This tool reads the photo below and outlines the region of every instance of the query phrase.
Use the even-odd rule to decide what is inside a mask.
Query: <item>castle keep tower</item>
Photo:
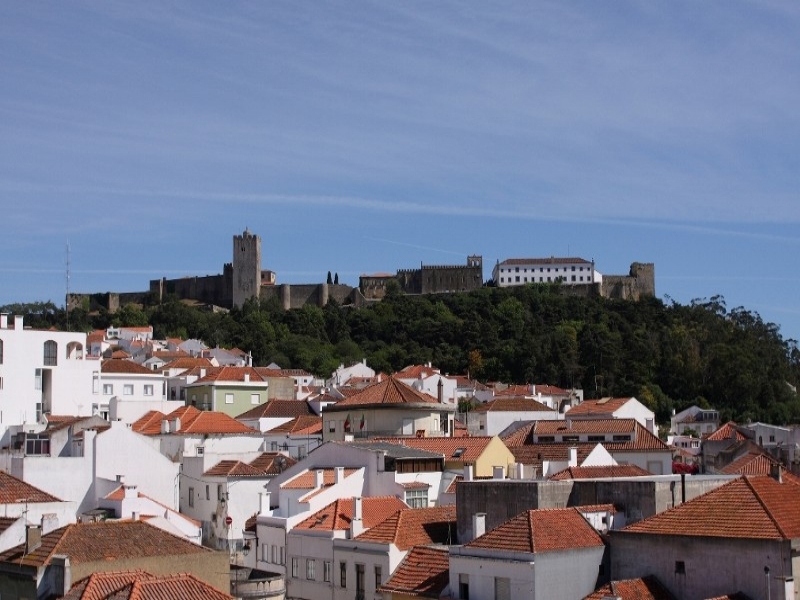
[[[260,296],[261,280],[261,241],[260,236],[251,234],[247,228],[242,235],[234,235],[233,240],[233,259],[232,263],[233,277],[233,285],[232,298],[234,306],[241,307],[247,299]]]

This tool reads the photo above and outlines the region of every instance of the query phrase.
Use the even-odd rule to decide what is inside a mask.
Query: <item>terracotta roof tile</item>
[[[314,489],[316,480],[316,470],[307,470],[283,483],[280,487],[283,489]],[[317,470],[323,471],[323,487],[332,486],[335,482],[335,468],[326,468]],[[344,475],[345,478],[360,470],[356,468],[344,468]]]
[[[412,548],[387,581],[377,589],[385,594],[398,593],[407,596],[418,596],[438,599],[449,584],[449,553],[447,548],[436,548],[420,546]]]
[[[678,600],[653,576],[647,576],[642,578],[625,580],[613,581],[599,588],[593,593],[583,599],[585,600],[603,600],[607,598],[618,598],[621,600]]]
[[[161,435],[161,421],[166,420],[172,423],[176,418],[180,418],[180,428],[177,432],[173,432],[168,435],[184,435],[191,434],[195,435],[250,434],[258,434],[259,432],[245,425],[233,418],[223,413],[214,411],[202,411],[190,406],[184,406],[166,415],[157,411],[150,411],[144,415],[132,425],[133,431],[146,435]]]
[[[265,382],[264,378],[260,375],[256,369],[252,367],[243,367],[226,366],[222,367],[214,367],[207,369],[205,375],[197,380],[193,385],[201,385],[205,383],[228,382],[243,382],[247,380],[251,382]]]
[[[423,379],[435,375],[439,375],[440,373],[439,369],[423,365],[409,365],[394,374],[393,376],[402,379]]]
[[[25,555],[25,544],[19,545],[0,554],[0,563],[11,563],[38,567],[50,564],[51,557],[55,554],[68,554],[73,564],[150,556],[170,556],[211,552],[211,550],[147,524],[142,521],[102,521],[104,522],[72,524],[41,536],[41,547]]]
[[[554,410],[535,400],[522,397],[498,397],[491,401],[479,405],[472,410],[473,413],[492,412],[555,412]]]
[[[737,475],[769,475],[772,467],[781,463],[760,452],[750,452],[733,461],[725,467],[721,469],[722,474]]]
[[[586,400],[580,404],[572,408],[567,412],[567,416],[581,416],[583,417],[595,415],[605,415],[613,413],[625,405],[632,397],[622,397],[620,398],[605,398],[594,400]]]
[[[300,416],[316,416],[316,414],[310,406],[305,400],[288,400],[272,399],[237,416],[237,419],[248,419],[273,417],[286,418],[292,418]]]
[[[39,503],[62,502],[58,498],[15,477],[4,471],[0,471],[0,504],[17,504],[22,502],[35,503]]]
[[[743,441],[748,439],[738,428],[735,422],[730,421],[720,426],[720,427],[714,432],[703,438],[708,441],[723,441],[728,440]]]
[[[260,470],[269,475],[275,475],[280,473],[297,463],[296,459],[278,452],[264,452],[250,462],[251,466]]]
[[[322,509],[316,512],[296,525],[294,529],[305,530],[324,530],[328,531],[349,529],[354,515],[355,498],[342,498],[336,500]],[[393,496],[382,496],[380,497],[368,497],[362,498],[362,518],[363,526],[368,529],[374,527],[389,516],[408,506],[399,499]]]
[[[214,367],[210,360],[206,358],[186,356],[177,358],[161,367],[162,372],[170,370],[189,370],[195,368],[202,368],[209,369]]]
[[[303,415],[295,418],[268,431],[271,434],[281,433],[292,434],[307,434],[312,435],[317,434],[321,434],[323,425],[321,417],[314,415]]]
[[[750,476],[736,479],[690,501],[626,527],[622,532],[638,534],[661,534],[679,536],[696,536],[730,538],[767,539],[774,540],[800,538],[800,489],[797,479],[786,478],[783,484],[768,476]]]
[[[603,466],[569,467],[551,476],[550,480],[574,480],[585,479],[608,478],[628,477],[651,476],[652,474],[644,469],[635,465],[609,465]]]
[[[563,509],[550,509],[528,510],[507,521],[494,529],[468,543],[466,547],[483,548],[528,553],[538,553],[599,546],[603,546],[603,542],[599,535],[576,508],[565,508]]]
[[[456,542],[456,509],[454,505],[448,505],[424,508],[405,508],[396,512],[383,521],[357,537],[358,540],[388,544],[393,544],[400,550],[407,550],[413,546],[436,544],[451,544]]]
[[[394,378],[388,378],[383,381],[367,387],[327,408],[328,411],[348,408],[352,406],[375,406],[405,404],[439,404],[437,399],[416,390],[410,386]]]
[[[232,597],[190,574],[182,573],[156,576],[143,571],[130,571],[126,572],[97,572],[81,580],[74,585],[63,600],[204,600],[232,600]]]
[[[135,374],[156,376],[160,374],[130,360],[112,358],[101,362],[101,372],[107,374]]]
[[[541,420],[536,422],[532,435],[536,436],[540,435],[601,434],[607,433],[616,434],[634,433],[637,423],[634,419],[598,419],[576,420],[564,419],[562,420]]]
[[[489,444],[494,438],[490,436],[472,436],[468,437],[437,437],[415,438],[375,438],[380,440],[443,455],[446,461],[473,462],[481,457]]]
[[[265,473],[257,468],[238,460],[222,460],[202,474],[205,476],[212,477],[265,477]]]

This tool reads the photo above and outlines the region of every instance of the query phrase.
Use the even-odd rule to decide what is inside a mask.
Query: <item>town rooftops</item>
[[[705,441],[724,441],[728,440],[743,441],[749,438],[741,432],[735,422],[730,421],[720,426],[716,431],[715,431],[704,438]]]
[[[442,548],[419,546],[411,549],[386,582],[377,589],[384,594],[396,593],[406,596],[416,596],[439,599],[449,583],[449,553],[447,548]]]
[[[158,411],[149,411],[138,420],[132,424],[133,431],[145,435],[162,435],[162,422],[166,420],[170,425],[169,435],[202,435],[249,434],[254,435],[259,433],[224,413],[212,411],[201,411],[194,407],[184,406],[166,415]]]
[[[62,600],[162,600],[168,598],[172,600],[232,600],[232,596],[220,591],[192,575],[187,573],[182,573],[156,576],[141,570],[129,571],[97,572],[75,583]]]
[[[398,549],[404,551],[414,546],[437,544],[451,544],[456,543],[456,507],[451,505],[420,508],[403,508],[358,536],[356,540],[395,545]]]
[[[566,413],[567,417],[591,417],[608,415],[612,414],[621,408],[634,398],[630,397],[623,397],[615,398],[607,397],[595,400],[586,400],[580,404],[572,408]]]
[[[436,375],[440,375],[439,369],[436,369],[429,365],[409,365],[394,374],[394,377],[401,379],[424,379]]]
[[[440,409],[455,411],[455,406],[445,405],[438,402],[436,398],[417,390],[393,377],[367,387],[326,408],[325,412],[348,410],[353,407],[363,408],[370,407],[385,407],[409,405],[433,405]]]
[[[175,370],[185,371],[196,368],[201,368],[210,369],[215,367],[209,359],[201,357],[197,357],[183,356],[185,357],[180,357],[162,366],[159,371],[163,372]]]
[[[769,476],[748,476],[733,480],[705,494],[678,506],[628,526],[620,531],[625,534],[652,534],[678,536],[695,536],[724,538],[782,540],[800,539],[800,480],[796,478],[787,478],[781,483]]]
[[[294,528],[301,530],[324,530],[329,531],[349,529],[354,517],[355,498],[342,498],[336,500],[299,523]],[[398,498],[393,496],[381,496],[379,497],[366,497],[361,499],[362,507],[362,521],[365,528],[371,528],[382,522],[391,515],[408,506]]]
[[[772,469],[780,463],[762,452],[748,452],[721,469],[722,474],[736,475],[769,475]]]
[[[113,358],[102,361],[101,366],[101,372],[105,374],[125,374],[142,375],[159,376],[159,374],[145,367],[130,360],[122,359]]]
[[[264,452],[256,458],[248,463],[242,461],[229,459],[219,461],[218,463],[206,471],[203,475],[210,477],[263,477],[273,475],[277,475],[290,466],[296,463],[295,459],[276,452]]]
[[[293,489],[310,490],[315,488],[316,482],[317,471],[322,471],[323,475],[322,487],[328,487],[336,483],[336,468],[323,468],[321,469],[306,470],[302,472],[281,484],[281,489]],[[355,468],[343,468],[343,474],[345,478],[360,470]]]
[[[346,442],[331,442],[351,447],[355,447],[367,449],[383,453],[388,457],[398,460],[424,460],[437,459],[441,460],[443,454],[410,446],[404,444],[372,439],[373,440],[357,440]]]
[[[200,386],[208,384],[221,383],[262,383],[266,380],[252,367],[222,366],[224,367],[213,367],[206,369],[206,374],[193,383],[192,386]]]
[[[553,409],[533,399],[521,397],[508,396],[510,397],[498,397],[485,403],[480,404],[470,411],[473,413],[496,412],[555,412]]]
[[[22,502],[33,503],[40,503],[61,502],[61,500],[50,494],[23,481],[11,475],[4,471],[0,471],[0,504],[18,504]]]
[[[525,511],[465,545],[466,548],[479,548],[526,553],[541,553],[591,547],[604,546],[602,539],[577,508],[556,508]]]
[[[304,415],[296,417],[288,421],[271,429],[266,433],[273,434],[311,435],[322,435],[322,418],[315,415]]]
[[[437,437],[415,438],[379,438],[383,441],[390,443],[397,444],[442,455],[447,462],[452,460],[467,463],[472,463],[481,457],[483,453],[494,438],[490,436],[472,436],[468,437]]]
[[[556,386],[544,384],[514,384],[508,386],[501,390],[496,390],[494,396],[511,396],[532,397],[540,394],[543,396],[565,396],[570,395],[568,391],[562,388]]]
[[[152,526],[142,521],[102,521],[93,523],[71,524],[41,536],[41,546],[27,554],[25,544],[21,544],[0,554],[0,563],[39,567],[49,565],[54,554],[67,554],[73,564],[121,559],[207,553],[213,551]]]

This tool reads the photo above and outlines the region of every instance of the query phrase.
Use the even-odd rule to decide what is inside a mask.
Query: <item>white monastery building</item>
[[[565,258],[549,257],[551,258],[512,258],[496,263],[492,273],[492,277],[497,287],[506,287],[524,285],[530,283],[551,283],[560,282],[564,285],[586,285],[596,283],[602,283],[602,274],[595,269],[594,261],[571,257]]]

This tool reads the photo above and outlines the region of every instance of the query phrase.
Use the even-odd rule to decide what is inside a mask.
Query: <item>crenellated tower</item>
[[[233,235],[233,258],[232,262],[233,280],[233,290],[232,294],[233,306],[242,307],[246,300],[253,297],[260,298],[261,280],[261,241],[260,236],[251,233],[246,228],[242,235]]]

